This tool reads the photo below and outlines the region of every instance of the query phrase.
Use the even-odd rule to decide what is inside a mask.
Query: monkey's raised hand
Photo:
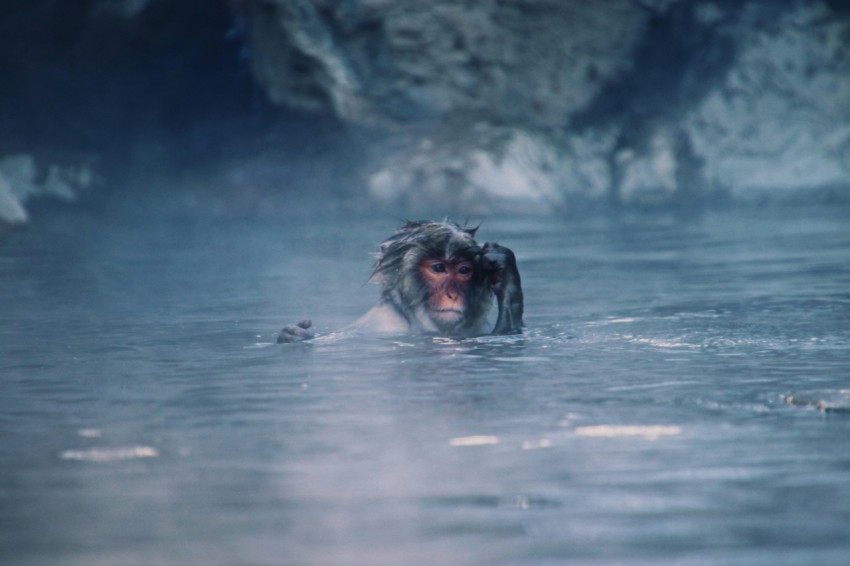
[[[277,338],[277,343],[289,343],[298,342],[314,338],[316,336],[312,333],[307,331],[312,325],[311,320],[303,320],[294,325],[288,325],[282,329]]]
[[[481,265],[488,276],[491,288],[497,299],[498,307],[498,317],[492,335],[513,334],[521,332],[524,306],[520,275],[517,268],[515,255],[510,249],[493,242],[487,242],[482,246]]]

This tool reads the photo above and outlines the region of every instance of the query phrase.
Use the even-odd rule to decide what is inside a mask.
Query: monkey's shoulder
[[[391,305],[382,302],[375,305],[371,308],[348,328],[358,333],[379,336],[388,336],[403,335],[410,332],[410,324],[401,313]]]

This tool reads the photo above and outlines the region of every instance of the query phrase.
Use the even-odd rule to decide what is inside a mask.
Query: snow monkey
[[[408,221],[380,245],[371,281],[382,285],[379,301],[347,329],[359,334],[379,336],[396,336],[410,334],[426,334],[451,337],[467,337],[487,334],[487,316],[495,297],[498,309],[497,319],[491,334],[495,335],[520,333],[523,325],[523,295],[514,252],[494,242],[479,245],[474,238],[478,228],[471,228],[446,221]],[[312,322],[306,320],[283,328],[277,342],[297,342],[315,337],[309,330]]]

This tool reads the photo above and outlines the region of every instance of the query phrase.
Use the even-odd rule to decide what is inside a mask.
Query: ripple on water
[[[850,414],[850,389],[825,389],[821,390],[816,390],[802,391],[786,395],[784,399],[786,403],[791,406],[812,408],[816,408],[821,411],[827,413],[845,413]]]
[[[158,452],[155,448],[147,446],[131,446],[127,447],[98,447],[81,450],[69,450],[63,451],[60,455],[60,459],[67,460],[85,461],[94,462],[108,462],[135,459],[144,458],[155,458],[159,456]]]

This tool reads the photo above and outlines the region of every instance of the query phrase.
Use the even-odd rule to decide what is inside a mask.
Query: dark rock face
[[[359,123],[408,124],[458,118],[542,127],[566,123],[572,113],[586,105],[609,79],[630,65],[630,55],[647,22],[647,11],[630,2],[610,0],[591,3],[544,0],[518,2],[437,0],[432,2],[394,2],[367,0],[362,2],[258,0],[252,3],[250,15],[255,73],[275,102],[311,109],[329,109],[345,120]]]
[[[234,25],[232,10],[224,1],[101,0],[66,2],[51,0],[33,0],[21,3],[0,3],[0,37],[4,38],[0,59],[0,229],[24,223],[28,216],[22,205],[28,200],[41,197],[71,199],[95,183],[97,176],[137,170],[150,173],[152,160],[160,163],[178,156],[176,151],[205,141],[192,132],[196,125],[213,119],[226,122],[250,90],[250,75],[238,59],[239,45],[225,36]]]
[[[688,200],[724,197],[757,198],[785,189],[833,188],[843,193],[850,177],[850,18],[827,3],[705,2],[610,0],[594,3],[563,1],[419,2],[302,0],[252,0],[249,18],[256,76],[275,103],[333,113],[345,122],[386,128],[402,148],[373,162],[368,192],[380,201],[408,204],[448,203],[473,209],[524,208],[547,210],[583,201],[605,200],[612,204],[665,205]]]

